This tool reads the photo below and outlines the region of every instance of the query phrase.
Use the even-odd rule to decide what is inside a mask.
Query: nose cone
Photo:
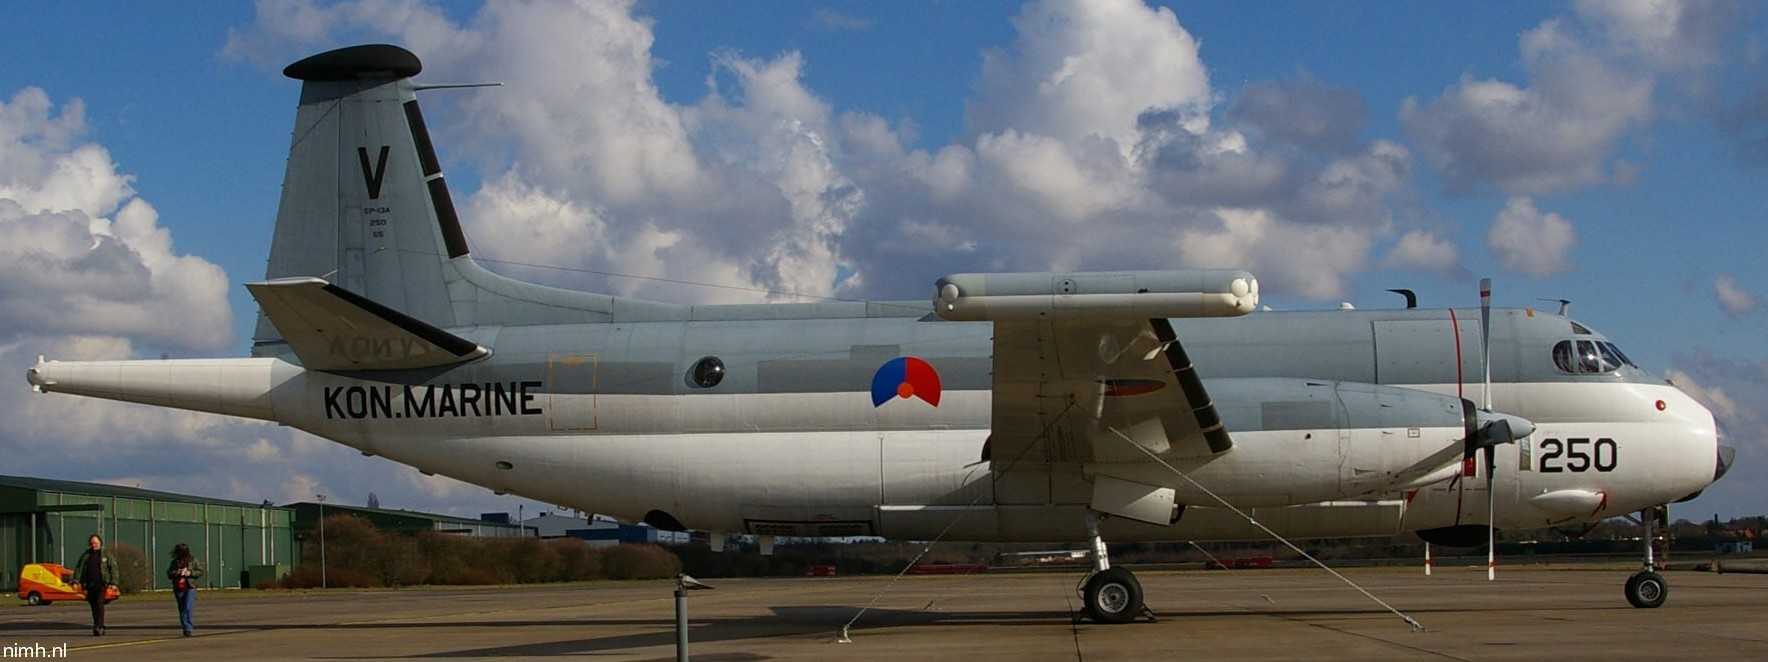
[[[1661,468],[1673,463],[1682,468],[1677,473],[1687,481],[1685,486],[1694,489],[1684,500],[1692,499],[1726,474],[1735,458],[1736,448],[1725,444],[1726,430],[1708,408],[1696,401],[1671,383],[1665,396],[1657,400],[1656,409],[1670,417],[1666,420],[1678,426],[1679,432],[1673,439],[1675,448],[1682,449],[1679,457],[1671,456],[1661,457],[1656,465]]]
[[[50,370],[43,357],[39,355],[37,364],[27,370],[27,380],[31,385],[33,391],[44,392],[46,388],[55,385],[55,380],[45,373]]]
[[[1463,400],[1466,430],[1467,434],[1464,446],[1465,458],[1472,458],[1477,450],[1511,442],[1530,436],[1537,428],[1532,421],[1518,416],[1480,409],[1474,409],[1471,402]]]
[[[1481,411],[1480,418],[1494,423],[1502,420],[1508,427],[1509,437],[1508,441],[1512,441],[1525,438],[1533,434],[1536,428],[1535,424],[1529,420],[1518,416],[1495,412]],[[1499,440],[1495,443],[1505,443],[1507,440]]]

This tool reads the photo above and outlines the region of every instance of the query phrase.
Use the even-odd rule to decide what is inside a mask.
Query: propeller
[[[1466,436],[1463,447],[1463,467],[1473,461],[1474,457],[1482,451],[1485,459],[1485,476],[1488,499],[1488,580],[1495,580],[1495,468],[1495,447],[1500,444],[1512,443],[1533,433],[1536,428],[1532,422],[1517,416],[1494,412],[1488,409],[1476,409],[1471,401],[1463,399]]]
[[[1495,444],[1514,441],[1509,423],[1505,421],[1498,421],[1484,427],[1481,432],[1487,432],[1482,441],[1486,458],[1486,477],[1488,501],[1488,563],[1487,567],[1488,581],[1495,580],[1495,458]],[[1481,353],[1483,368],[1482,409],[1490,411],[1491,403],[1490,327],[1491,317],[1491,278],[1482,278],[1479,283],[1480,296],[1481,342]],[[1503,441],[1498,440],[1499,432],[1505,437]]]
[[[1496,445],[1504,443],[1515,443],[1517,439],[1529,436],[1535,428],[1531,421],[1519,417],[1493,412],[1491,408],[1491,365],[1490,360],[1491,278],[1482,278],[1479,283],[1480,294],[1481,356],[1483,377],[1482,394],[1482,406],[1477,414],[1469,416],[1469,427],[1463,461],[1465,466],[1477,451],[1484,449],[1486,483],[1488,499],[1488,557],[1487,572],[1489,581],[1495,580],[1495,538],[1496,504],[1495,493]]]

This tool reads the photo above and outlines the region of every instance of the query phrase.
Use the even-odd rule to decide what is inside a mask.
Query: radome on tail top
[[[1095,564],[1083,591],[1088,616],[1107,623],[1133,619],[1144,603],[1134,574],[1109,564],[1104,541],[1257,539],[1272,531],[1290,537],[1419,535],[1444,544],[1483,545],[1491,528],[1531,528],[1661,510],[1715,482],[1731,461],[1708,411],[1675,387],[1649,377],[1604,336],[1567,318],[1524,309],[1255,312],[1259,285],[1249,273],[1224,270],[949,275],[936,281],[932,302],[677,305],[544,287],[495,275],[474,263],[416,100],[419,58],[396,45],[364,45],[313,55],[284,69],[303,83],[266,279],[247,285],[262,309],[252,358],[38,363],[27,375],[36,389],[276,421],[397,462],[501,491],[667,528],[777,536],[845,536],[992,541],[1091,541]],[[1627,598],[1642,607],[1662,603],[1664,580],[1649,568],[1628,582]]]

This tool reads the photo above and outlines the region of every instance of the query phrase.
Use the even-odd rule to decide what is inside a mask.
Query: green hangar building
[[[109,485],[0,475],[0,590],[16,591],[22,566],[37,562],[68,564],[75,562],[93,532],[103,536],[107,550],[125,544],[140,550],[145,556],[150,589],[170,588],[162,572],[176,543],[186,543],[209,570],[202,583],[209,588],[249,586],[281,577],[296,560],[291,526],[294,511],[266,503],[254,504]]]

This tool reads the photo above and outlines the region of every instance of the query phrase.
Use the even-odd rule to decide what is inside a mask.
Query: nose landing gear
[[[1664,504],[1641,511],[1636,521],[1645,528],[1643,570],[1629,577],[1625,585],[1625,594],[1629,603],[1636,608],[1656,608],[1666,601],[1668,592],[1667,581],[1656,571],[1662,567],[1657,561],[1658,530],[1665,531],[1664,556],[1667,557],[1668,547],[1667,533],[1668,529],[1668,508]]]
[[[1658,572],[1646,570],[1630,576],[1625,586],[1626,597],[1631,605],[1637,608],[1654,608],[1662,605],[1667,598],[1667,584],[1662,576]]]

